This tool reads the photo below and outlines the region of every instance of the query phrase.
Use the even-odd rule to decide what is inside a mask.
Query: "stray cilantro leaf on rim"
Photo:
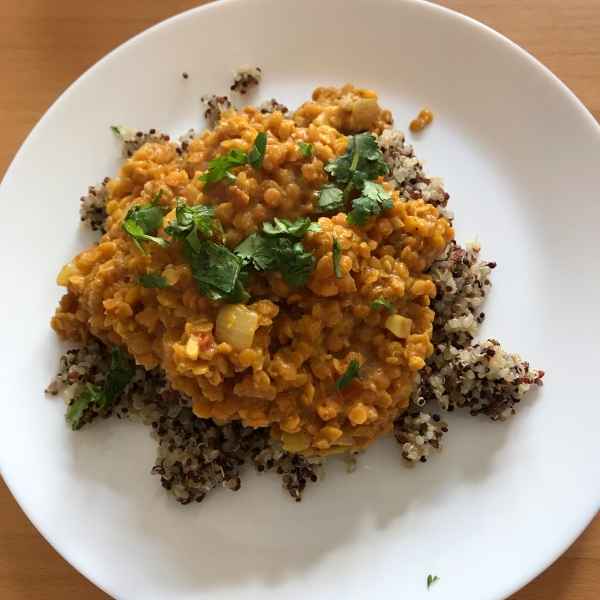
[[[339,212],[345,208],[345,201],[342,190],[331,184],[327,184],[320,190],[316,205],[317,212],[327,212],[335,210]]]
[[[313,155],[314,151],[314,148],[312,143],[306,143],[302,141],[299,141],[298,144],[300,151],[305,158],[309,157],[309,156]]]
[[[384,306],[392,313],[394,314],[398,312],[396,308],[389,301],[385,299],[379,299],[369,302],[369,305],[373,308],[378,309]]]
[[[362,381],[362,377],[360,376],[359,369],[360,365],[358,360],[351,360],[345,372],[336,380],[335,385],[335,389],[341,391],[345,389],[355,378]]]
[[[437,581],[441,579],[437,576],[433,576],[430,574],[427,579],[427,588],[429,591],[430,586]]]
[[[137,281],[142,287],[149,288],[154,287],[160,289],[165,289],[170,287],[168,282],[164,276],[153,274],[149,274],[137,277]]]
[[[337,239],[337,237],[333,236],[332,254],[333,260],[334,273],[337,278],[344,278],[343,274],[339,265],[340,260],[342,255],[343,249],[341,245]]]

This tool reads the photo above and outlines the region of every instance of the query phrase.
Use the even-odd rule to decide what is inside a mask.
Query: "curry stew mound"
[[[135,152],[109,184],[106,232],[101,241],[81,253],[59,273],[58,283],[68,288],[51,323],[61,339],[79,343],[95,335],[108,345],[124,345],[137,363],[149,370],[161,364],[174,388],[192,397],[195,415],[223,424],[238,419],[253,427],[270,427],[272,437],[283,440],[284,449],[309,455],[365,448],[379,435],[391,432],[394,420],[407,408],[413,378],[433,349],[430,341],[434,314],[428,306],[437,289],[425,271],[453,238],[454,231],[434,207],[421,200],[404,201],[385,183],[394,208],[370,217],[364,227],[350,225],[344,212],[322,216],[315,207],[322,186],[336,182],[323,167],[345,153],[349,135],[363,131],[379,133],[391,123],[390,112],[379,107],[375,93],[347,86],[341,90],[320,88],[290,119],[278,112],[264,114],[252,108],[225,111],[216,129],[189,143],[183,152],[173,143],[147,143]],[[307,231],[301,239],[307,251],[313,251],[317,262],[307,285],[288,287],[279,271],[251,271],[244,287],[251,297],[243,303],[230,304],[200,295],[180,243],[172,239],[169,248],[145,242],[145,255],[119,224],[134,204],[148,205],[162,189],[158,205],[165,207],[163,224],[154,235],[168,238],[163,229],[174,218],[178,197],[190,206],[211,204],[222,225],[224,244],[231,250],[275,216],[291,220],[309,216],[323,231]],[[222,180],[205,191],[199,176],[208,170],[207,162],[236,148],[249,153],[258,132],[266,132],[268,141],[262,166],[257,172],[249,163],[236,169],[237,179],[229,186]],[[361,379],[356,378],[342,390],[334,384],[353,361],[359,361]],[[163,275],[169,288],[142,287],[136,278],[150,273]],[[247,328],[244,342],[232,344],[225,332],[239,321]],[[336,277],[332,247],[334,236],[343,248]],[[376,299],[387,299],[398,311],[394,314],[385,306],[371,307]],[[298,142],[311,143],[314,153],[305,157]]]

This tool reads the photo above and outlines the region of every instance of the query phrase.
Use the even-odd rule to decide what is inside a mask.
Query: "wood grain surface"
[[[36,122],[67,87],[88,68],[117,46],[139,32],[164,19],[205,2],[196,0],[10,0],[0,0],[0,176],[4,175],[14,155]],[[600,120],[600,0],[440,0],[439,3],[483,22],[519,44],[548,67],[571,88],[596,118]],[[109,597],[88,581],[61,558],[28,521],[4,484],[0,480],[0,599],[5,600],[105,600]],[[600,596],[600,516],[597,516],[584,533],[560,559],[521,591],[510,600],[597,600]]]

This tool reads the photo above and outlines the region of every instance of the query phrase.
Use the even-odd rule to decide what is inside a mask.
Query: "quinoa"
[[[379,145],[391,172],[385,179],[394,188],[399,190],[401,197],[407,200],[422,198],[426,202],[434,206],[450,223],[454,217],[453,213],[446,208],[450,197],[443,187],[443,180],[438,177],[430,177],[424,170],[424,161],[415,156],[413,147],[405,144],[405,135],[398,129],[386,129],[379,137]]]
[[[240,66],[238,70],[234,74],[234,82],[230,87],[231,93],[238,93],[243,95],[259,85],[261,81],[262,77],[261,69],[257,67],[253,67],[249,65],[245,64]]]
[[[221,117],[221,114],[232,107],[231,103],[227,96],[219,96],[212,94],[203,94],[201,97],[201,103],[204,111],[203,115],[207,123],[209,129],[214,129]]]
[[[111,178],[107,177],[100,183],[89,187],[87,196],[81,196],[80,217],[81,226],[85,228],[90,228],[94,231],[99,231],[106,234],[105,225],[107,215],[106,208],[106,204],[108,197],[108,190],[107,185]]]
[[[192,414],[192,399],[172,388],[161,367],[148,371],[137,365],[133,378],[115,405],[107,411],[100,410],[95,402],[87,405],[81,420],[88,426],[98,419],[106,419],[115,413],[118,418],[127,418],[151,427],[151,436],[158,444],[155,464],[150,473],[160,476],[161,484],[168,496],[183,504],[202,501],[211,490],[221,486],[236,491],[240,489],[243,468],[246,463],[251,464],[258,475],[269,473],[281,476],[283,488],[297,501],[301,500],[303,491],[307,484],[324,478],[325,457],[306,457],[284,451],[280,441],[270,437],[269,430],[245,427],[238,421],[218,427],[209,419],[201,419]],[[45,391],[53,395],[62,394],[67,405],[71,406],[88,382],[103,388],[110,362],[110,355],[106,346],[99,339],[91,338],[84,346],[68,350],[60,359],[59,371]],[[354,458],[347,458],[351,464]]]
[[[137,130],[130,128],[120,126],[114,128],[116,134],[123,143],[121,156],[125,158],[131,157],[133,153],[147,143],[164,143],[170,141],[170,136],[166,134],[162,134],[154,128],[151,129],[146,132]]]
[[[277,111],[281,112],[287,119],[289,113],[289,109],[284,105],[280,103],[274,98],[261,103],[258,107],[261,113],[265,114]]]

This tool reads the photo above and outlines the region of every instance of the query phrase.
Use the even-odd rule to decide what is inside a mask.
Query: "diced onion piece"
[[[79,270],[76,266],[74,261],[64,265],[57,277],[57,285],[66,287],[68,285],[70,277],[76,275],[80,274]]]
[[[403,339],[409,337],[411,331],[412,325],[412,320],[398,314],[391,314],[387,319],[385,324],[385,328],[387,329],[397,337]]]
[[[218,314],[216,326],[216,339],[220,342],[225,342],[237,350],[243,350],[251,347],[252,345],[255,332],[258,327],[259,315],[252,311],[242,304],[235,304],[233,305],[226,305],[221,308]]]
[[[353,102],[352,107],[352,112],[354,119],[356,128],[363,129],[369,129],[377,120],[379,113],[379,106],[376,99],[372,98],[360,99]]]

